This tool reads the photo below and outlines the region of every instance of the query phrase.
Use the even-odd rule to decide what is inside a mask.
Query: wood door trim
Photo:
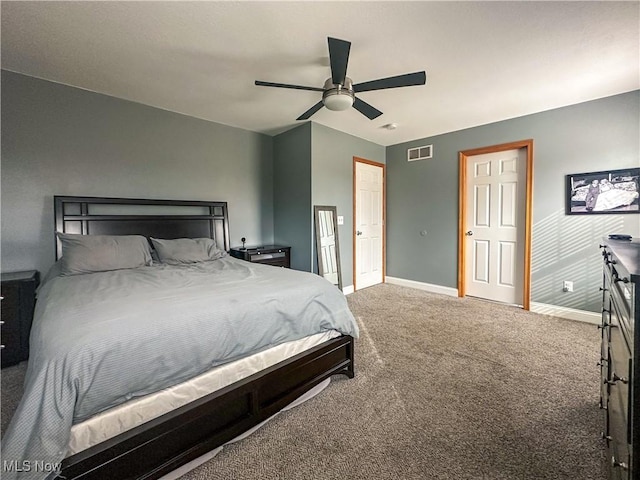
[[[526,152],[526,180],[525,222],[524,267],[523,302],[523,309],[530,310],[531,282],[532,223],[533,171],[533,139],[528,139],[502,144],[461,151],[459,153],[459,196],[458,275],[458,297],[465,297],[465,279],[466,245],[464,232],[465,226],[467,193],[466,188],[466,167],[468,158],[477,155],[524,148]]]
[[[382,240],[382,283],[385,283],[386,273],[386,164],[353,156],[352,190],[353,202],[352,200],[353,209],[352,224],[353,222],[352,243],[352,258],[353,282],[354,292],[357,288],[356,279],[356,190],[356,163],[362,163],[367,164],[382,168],[382,219],[383,223]]]

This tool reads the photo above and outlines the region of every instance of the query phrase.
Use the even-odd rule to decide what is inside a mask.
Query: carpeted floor
[[[602,418],[598,405],[598,368],[599,337],[596,326],[553,318],[483,301],[447,297],[391,285],[381,285],[356,292],[347,298],[362,331],[356,346],[356,379],[336,376],[329,387],[317,397],[279,416],[247,439],[227,447],[216,457],[184,476],[184,480],[305,480],[346,479],[363,480],[463,479],[484,480],[555,479],[605,480],[606,476],[604,446],[600,437]],[[3,430],[19,394],[24,369],[24,364],[2,370],[2,424]]]

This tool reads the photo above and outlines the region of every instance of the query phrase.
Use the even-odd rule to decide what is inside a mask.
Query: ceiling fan
[[[420,85],[426,84],[426,75],[425,71],[406,74],[360,83],[354,85],[351,80],[346,74],[351,42],[334,38],[328,37],[331,72],[331,77],[325,81],[323,88],[268,82],[256,80],[254,85],[322,92],[322,99],[299,117],[295,120],[305,120],[309,118],[324,106],[330,110],[339,111],[348,109],[352,106],[372,121],[383,113],[354,95],[355,93],[392,88]]]

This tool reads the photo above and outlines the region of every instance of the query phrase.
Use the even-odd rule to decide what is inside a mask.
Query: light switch
[[[337,224],[339,225],[343,225],[344,223],[344,216],[339,216],[341,215],[337,216]]]

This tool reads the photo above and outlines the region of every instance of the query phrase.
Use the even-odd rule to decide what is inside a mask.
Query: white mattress
[[[72,455],[124,432],[242,379],[342,334],[332,330],[282,344],[244,358],[215,368],[181,384],[130,401],[96,415],[72,427],[67,456]]]

